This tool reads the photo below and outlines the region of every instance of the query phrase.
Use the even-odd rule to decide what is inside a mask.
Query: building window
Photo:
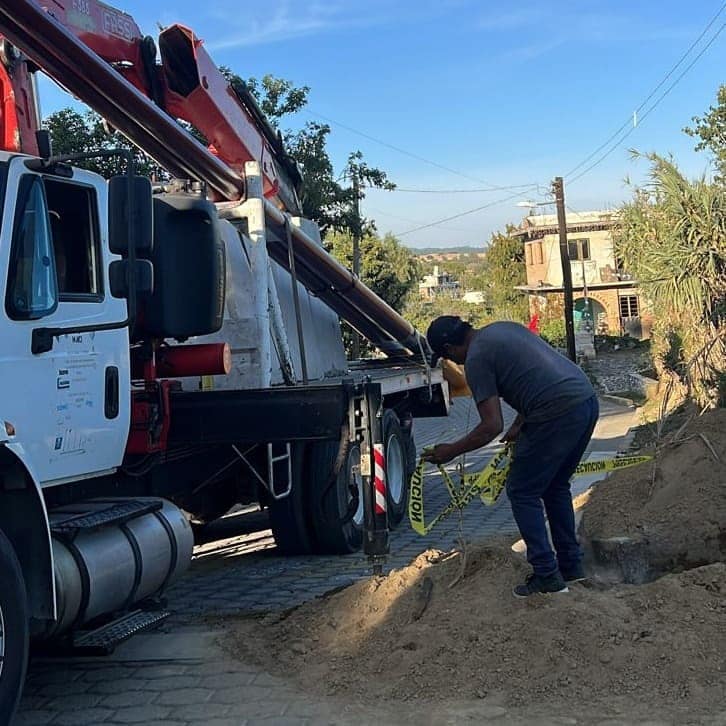
[[[544,260],[543,255],[543,250],[542,243],[543,242],[539,241],[534,243],[535,259],[535,264],[543,264]]]
[[[532,266],[533,262],[532,244],[526,244],[525,246],[526,266]]]
[[[590,252],[589,239],[585,238],[568,240],[568,255],[570,260],[582,261],[590,259]]]
[[[639,310],[638,297],[633,295],[631,296],[623,296],[619,299],[621,319],[639,317]]]

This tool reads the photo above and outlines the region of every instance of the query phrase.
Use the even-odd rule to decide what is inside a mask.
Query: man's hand
[[[431,449],[422,453],[422,459],[430,463],[437,464],[444,464],[452,460],[458,454],[454,446],[450,444],[439,444]]]
[[[504,435],[501,440],[502,442],[509,443],[516,441],[524,424],[524,417],[520,414],[518,414],[509,429]]]
[[[522,425],[515,422],[502,437],[501,441],[506,443],[510,443],[516,441],[520,433]]]

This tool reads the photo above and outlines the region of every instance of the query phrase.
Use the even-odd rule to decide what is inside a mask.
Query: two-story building
[[[623,269],[614,252],[612,229],[616,221],[616,212],[604,211],[593,211],[580,213],[567,212],[567,237],[573,289],[575,326],[577,330],[591,329],[595,334],[626,335],[638,338],[649,337],[651,319],[644,308],[636,281]],[[528,293],[530,313],[544,320],[563,317],[564,292],[557,217],[553,215],[529,215],[512,235],[524,243],[527,283],[516,288]]]
[[[460,283],[456,280],[448,273],[440,269],[439,265],[435,265],[432,274],[425,275],[419,285],[419,293],[420,297],[428,300],[438,297],[449,297],[455,299],[460,298],[462,293]]]

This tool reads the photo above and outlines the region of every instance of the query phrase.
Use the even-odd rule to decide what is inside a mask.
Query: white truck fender
[[[54,620],[57,614],[53,559],[50,528],[44,497],[33,467],[22,444],[6,439],[0,441],[0,528],[13,546],[21,566],[26,585],[30,617],[39,620]]]

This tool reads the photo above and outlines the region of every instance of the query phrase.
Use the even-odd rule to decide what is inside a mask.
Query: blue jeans
[[[559,569],[566,572],[578,566],[583,556],[576,537],[574,513],[569,482],[588,445],[599,414],[598,398],[594,396],[555,419],[537,423],[525,423],[518,437],[506,487],[515,520],[527,547],[527,558],[536,574],[546,576],[554,573]],[[552,540],[556,551],[556,558],[550,545],[545,524],[545,511],[549,521]]]

